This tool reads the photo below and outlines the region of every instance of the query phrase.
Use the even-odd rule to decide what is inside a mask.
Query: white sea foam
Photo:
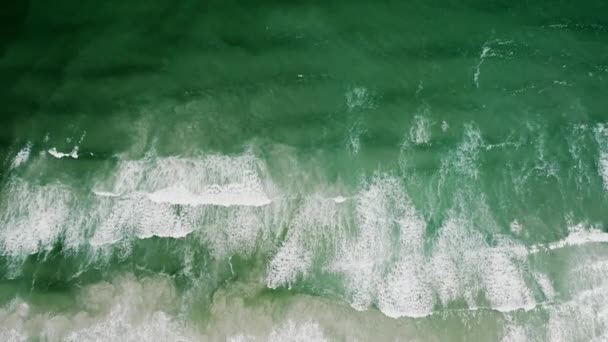
[[[272,212],[273,208],[262,208],[272,203],[266,191],[273,189],[267,181],[263,164],[249,152],[241,155],[233,156],[210,155],[194,158],[172,157],[158,157],[152,154],[141,160],[122,160],[111,178],[97,184],[95,194],[107,198],[100,210],[99,227],[91,240],[91,244],[98,246],[116,242],[126,238],[144,238],[154,236],[180,238],[200,229],[204,239],[218,256],[239,252],[244,253],[253,249],[261,229],[267,226],[264,221]]]
[[[603,180],[605,190],[608,191],[608,152],[600,154],[599,169],[600,174]]]
[[[238,183],[234,184],[229,184],[221,186],[213,185],[203,189],[200,193],[194,194],[183,186],[176,186],[162,189],[146,195],[152,202],[159,203],[166,203],[188,205],[196,206],[201,205],[208,205],[231,206],[235,205],[246,206],[263,206],[271,203],[271,200],[263,192],[250,189],[245,185]]]
[[[24,342],[28,340],[28,335],[23,323],[30,310],[29,305],[21,300],[15,299],[10,302],[4,307],[0,308],[0,320],[3,324],[0,324],[0,340],[10,342]]]
[[[438,239],[433,246],[431,254],[431,274],[433,278],[433,284],[441,301],[444,306],[456,299],[464,299],[470,309],[481,306],[476,299],[479,292],[483,292],[492,309],[499,311],[510,311],[522,309],[529,310],[536,304],[524,280],[517,245],[507,239],[499,240],[499,245],[492,247],[487,244],[480,233],[472,229],[471,222],[462,217],[453,216],[442,225]]]
[[[93,192],[96,196],[105,197],[120,197],[121,195],[117,193],[103,191],[99,191],[93,190]]]
[[[537,136],[535,141],[537,158],[534,167],[534,171],[540,174],[545,177],[553,177],[557,179],[559,178],[559,164],[554,158],[548,159],[546,151],[546,139],[543,132]]]
[[[494,309],[499,311],[508,312],[521,309],[530,310],[539,305],[532,299],[530,291],[523,280],[525,267],[520,264],[530,255],[542,252],[569,247],[583,246],[589,244],[604,243],[608,242],[608,234],[598,228],[588,227],[580,223],[569,227],[569,234],[564,238],[551,243],[534,245],[527,247],[508,240],[506,244],[501,244],[497,246],[484,248],[475,253],[474,248],[466,248],[468,256],[474,256],[474,260],[479,259],[477,263],[483,271],[481,275],[484,280],[484,290]],[[552,281],[547,275],[536,272],[531,274],[542,291],[547,300],[552,301],[556,296]],[[475,256],[480,252],[481,256]]]
[[[569,233],[565,238],[546,244],[539,244],[530,246],[529,251],[532,254],[548,250],[554,250],[572,246],[576,246],[599,243],[608,243],[608,233],[604,232],[598,228],[585,226],[581,223],[580,223],[569,228]]]
[[[141,160],[124,160],[120,162],[113,177],[98,186],[99,191],[127,194],[136,192],[150,194],[153,199],[158,202],[205,202],[204,197],[216,197],[219,202],[228,201],[231,196],[237,197],[238,193],[255,194],[254,203],[258,204],[268,202],[268,197],[265,193],[265,166],[251,152],[235,156],[209,155],[196,158],[170,157],[158,157],[152,154]],[[200,198],[194,199],[198,194],[202,194]]]
[[[15,329],[12,329],[0,327],[0,340],[7,342],[26,342],[27,340],[27,335]]]
[[[415,115],[412,126],[409,132],[409,138],[411,142],[417,145],[429,144],[431,137],[431,133],[430,129],[431,123],[426,113],[429,109],[425,110],[425,115]]]
[[[64,244],[74,247],[87,244],[94,247],[109,245],[123,240],[142,239],[154,236],[180,238],[197,230],[201,230],[201,237],[213,253],[219,257],[248,253],[255,248],[259,237],[267,240],[273,227],[279,227],[284,213],[280,212],[281,200],[273,207],[266,189],[273,189],[266,180],[264,165],[249,152],[235,157],[213,155],[199,158],[159,157],[151,155],[142,160],[124,160],[119,162],[116,172],[94,184],[93,197],[88,201],[82,201],[71,187],[57,183],[46,185],[35,185],[16,178],[4,185],[0,221],[0,244],[3,253],[11,255],[26,255],[50,249],[61,236]]]
[[[547,275],[542,273],[537,272],[533,274],[536,281],[540,287],[543,293],[543,294],[547,300],[553,300],[555,296],[555,291],[551,280]]]
[[[389,175],[375,175],[348,203],[342,195],[334,198],[308,196],[299,200],[295,215],[288,220],[289,228],[286,237],[269,264],[266,282],[268,287],[290,286],[301,277],[308,276],[316,256],[323,255],[320,251],[332,250],[326,271],[344,273],[353,307],[363,310],[375,303],[385,315],[392,317],[419,317],[432,314],[436,296],[444,306],[455,300],[464,299],[470,309],[479,307],[478,294],[483,293],[491,308],[499,311],[528,310],[536,305],[526,284],[525,255],[554,249],[608,241],[608,235],[599,229],[574,226],[564,239],[549,244],[527,247],[509,240],[490,246],[465,217],[452,213],[439,230],[438,235],[427,251],[423,252],[426,222],[416,211],[400,180]],[[277,216],[284,216],[276,201],[258,206],[248,198],[243,202],[232,201],[232,197],[191,205],[191,201],[167,199],[155,200],[150,195],[162,195],[165,189],[180,189],[189,195],[210,193],[212,189],[232,195],[243,189],[254,189],[265,196],[267,189],[273,189],[265,180],[264,166],[249,154],[245,156],[191,159],[172,157],[120,162],[115,176],[103,185],[112,191],[93,191],[97,195],[94,213],[87,212],[93,222],[99,223],[90,243],[96,245],[113,243],[125,238],[144,238],[152,236],[182,237],[199,228],[213,255],[224,256],[255,249],[258,238],[265,235],[269,226],[276,226]],[[69,188],[55,184],[40,186],[16,181],[14,185],[5,185],[8,196],[2,206],[18,205],[12,203],[40,203],[37,207],[43,215],[28,211],[26,215],[2,216],[4,231],[0,241],[14,251],[31,253],[43,246],[50,246],[62,232],[77,226],[75,217],[83,217]],[[550,278],[532,275],[548,299],[553,297]],[[354,236],[346,233],[351,230],[349,210],[355,210],[354,224],[359,228]],[[12,226],[26,227],[23,234],[37,238],[33,243],[15,232],[20,229],[5,229]],[[48,231],[38,232],[30,229],[45,229],[51,227]],[[222,163],[240,167],[234,170]]]
[[[469,272],[472,266],[477,267],[474,254],[468,253],[466,251],[476,251],[482,248],[483,244],[480,236],[475,232],[467,232],[466,220],[451,215],[443,224],[434,243],[429,268],[429,273],[433,279],[433,285],[440,301],[444,306],[459,298],[463,298],[470,307],[476,307],[474,296],[479,289],[479,285],[473,277],[474,275]]]
[[[429,250],[424,252],[426,222],[416,211],[398,179],[388,176],[375,176],[369,183],[365,184],[357,196],[355,223],[359,231],[354,239],[345,236],[342,243],[337,244],[337,254],[326,270],[343,274],[351,296],[351,304],[355,309],[363,310],[375,303],[384,314],[390,317],[422,317],[432,314],[438,298],[444,307],[455,301],[464,300],[470,310],[488,305],[494,310],[508,312],[516,310],[531,310],[537,305],[526,283],[527,277],[525,264],[529,249],[506,237],[498,237],[497,244],[489,245],[470,220],[454,213],[445,221]],[[290,251],[295,251],[303,245],[313,245],[308,238],[299,243],[290,245]],[[548,279],[540,279],[540,283],[546,296],[550,296]],[[479,302],[479,293],[483,294],[488,304]],[[396,231],[400,241],[394,241]]]
[[[380,300],[380,309],[393,316],[402,316],[404,312],[419,315],[425,315],[427,308],[412,301],[416,297],[399,297],[404,293],[397,287],[406,285],[413,290],[416,286],[416,280],[407,278],[416,274],[416,265],[410,263],[406,260],[401,260],[399,265],[392,268],[392,275],[387,279],[388,284],[383,284],[383,274],[389,266],[388,262],[392,253],[391,242],[391,232],[395,229],[400,230],[404,237],[403,244],[404,249],[417,250],[422,235],[418,232],[425,227],[417,219],[409,199],[403,191],[401,182],[393,177],[382,175],[376,175],[361,191],[357,196],[356,209],[356,222],[359,228],[359,235],[351,242],[340,246],[339,253],[328,269],[345,274],[352,295],[351,304],[355,309],[364,310],[375,301]],[[417,307],[407,307],[415,303]]]
[[[282,286],[290,287],[292,283],[296,281],[298,277],[305,277],[312,263],[312,253],[303,246],[297,244],[297,239],[292,239],[283,244],[278,251],[273,257],[268,267],[268,273],[266,278],[267,286],[272,289]]]
[[[528,335],[528,334],[524,328],[520,326],[508,325],[505,330],[503,337],[501,338],[501,342],[526,342],[531,340]]]
[[[361,146],[361,135],[366,131],[358,126],[360,125],[355,124],[349,129],[349,133],[348,133],[346,145],[349,151],[353,154],[358,154],[360,150]]]
[[[282,286],[289,286],[299,277],[305,277],[312,265],[312,256],[322,252],[325,245],[335,246],[337,242],[344,238],[343,234],[347,226],[344,215],[343,209],[336,201],[325,199],[321,197],[312,197],[306,199],[290,223],[286,238],[269,264],[266,278],[267,286],[271,288],[276,288]]]
[[[348,199],[345,197],[341,196],[337,196],[331,199],[336,203],[342,203],[346,201]]]
[[[423,317],[431,314],[434,302],[434,295],[427,273],[427,264],[424,259],[423,250],[426,222],[418,214],[407,196],[404,196],[402,200],[406,201],[400,209],[400,216],[398,220],[400,238],[399,259],[392,267],[380,286],[378,297],[378,306],[385,315],[396,318],[405,316],[410,317]]]
[[[484,143],[479,129],[470,123],[465,126],[465,136],[463,141],[459,145],[456,151],[455,166],[461,172],[473,178],[477,178],[479,173],[479,157],[480,149]]]
[[[358,310],[365,310],[372,304],[376,297],[378,285],[381,279],[378,269],[383,267],[382,263],[387,260],[390,252],[390,236],[389,232],[391,219],[390,206],[389,202],[396,193],[394,189],[395,184],[389,184],[397,180],[392,179],[379,179],[372,181],[357,197],[357,223],[359,227],[359,235],[350,246],[345,246],[332,266],[332,270],[344,273],[352,294],[351,305]]]
[[[514,234],[518,235],[520,234],[522,230],[522,225],[517,221],[519,220],[515,220],[510,223],[510,229]]]
[[[60,152],[54,147],[48,150],[48,153],[52,156],[59,159],[68,157],[71,158],[76,159],[80,156],[78,155],[79,147],[77,146],[73,148],[71,152],[67,153]]]
[[[372,105],[371,101],[371,97],[368,91],[365,87],[354,87],[346,92],[345,97],[347,106],[350,111],[360,108],[366,108]]]
[[[576,267],[566,269],[563,275],[563,282],[568,285],[569,299],[548,308],[549,320],[547,327],[546,339],[553,341],[571,341],[576,340],[605,341],[607,336],[605,332],[608,325],[608,284],[606,280],[608,275],[608,260],[604,257],[580,260],[581,255],[576,255],[572,257],[577,258]]]
[[[47,152],[52,156],[59,159],[64,158],[71,158],[75,159],[79,158],[79,149],[80,149],[79,145],[83,143],[85,136],[86,138],[86,130],[81,136],[76,144],[72,149],[70,152],[61,152],[59,151],[54,147],[48,150]],[[66,138],[66,143],[71,143],[72,139],[70,137]],[[48,133],[46,138],[47,142],[48,140]]]
[[[29,141],[17,154],[14,158],[11,164],[10,169],[15,169],[26,163],[29,158],[33,144]]]
[[[35,253],[39,251],[51,248],[53,243],[65,232],[65,243],[70,244],[79,239],[71,234],[76,232],[69,229],[78,220],[72,216],[76,213],[71,210],[74,198],[68,187],[59,184],[37,185],[15,178],[10,181],[4,186],[2,199],[0,201],[0,249],[4,255],[21,256]]]
[[[476,88],[479,88],[479,79],[481,72],[481,67],[486,58],[491,50],[489,46],[484,45],[482,48],[480,55],[478,64],[477,64],[473,79]]]
[[[480,83],[481,67],[485,60],[491,57],[496,58],[509,59],[513,57],[516,52],[510,47],[514,45],[514,41],[510,40],[494,39],[493,40],[487,41],[482,45],[481,50],[479,57],[478,63],[473,76],[473,80],[476,88],[480,88]]]
[[[549,249],[555,249],[562,248],[568,246],[572,246],[583,245],[591,243],[604,243],[608,242],[608,234],[598,229],[590,229],[586,230],[577,230],[573,231],[565,238],[556,242],[551,243],[546,247]]]
[[[198,218],[195,222],[200,226],[202,238],[206,243],[213,255],[217,257],[228,257],[234,255],[249,256],[256,248],[265,248],[275,224],[279,225],[280,220],[276,219],[274,209],[282,209],[279,202],[275,206],[261,207],[254,207],[250,206],[242,207],[205,207],[199,208],[199,213]]]
[[[458,145],[455,150],[451,151],[447,156],[443,158],[440,171],[441,179],[442,184],[449,173],[455,173],[475,179],[479,178],[480,150],[484,143],[482,137],[480,130],[473,124],[465,124],[464,136],[462,141]]]
[[[482,269],[480,273],[487,299],[489,300],[493,309],[500,311],[507,312],[521,309],[530,310],[534,308],[536,304],[529,289],[526,284],[523,272],[521,268],[514,259],[513,255],[495,250],[490,248],[483,251],[479,261]]]
[[[3,190],[4,196],[1,202],[0,227],[0,243],[3,255],[22,256],[48,250],[61,238],[65,249],[76,248],[85,244],[96,246],[114,243],[125,238],[146,238],[152,236],[184,237],[197,227],[192,220],[193,216],[186,208],[179,214],[168,205],[159,205],[149,201],[143,196],[135,195],[115,201],[116,197],[99,197],[100,201],[85,209],[70,187],[56,183],[45,185],[35,185],[19,179],[15,179],[5,185]],[[84,238],[90,230],[95,232],[89,241]]]
[[[403,317],[422,317],[430,315],[432,312],[434,302],[433,291],[426,275],[425,263],[421,255],[415,255],[408,258],[404,254],[399,262],[393,267],[381,286],[378,295],[378,305],[381,312],[390,317],[396,318]]]
[[[142,238],[148,238],[153,236],[178,238],[186,236],[193,231],[196,227],[192,219],[192,212],[186,209],[181,212],[174,211],[169,205],[156,204],[151,202],[141,195],[135,195],[117,202],[99,203],[96,209],[94,220],[100,222],[89,242],[91,246],[100,246],[115,243],[123,239]]]
[[[598,171],[602,179],[605,190],[608,191],[608,124],[598,124],[594,130],[595,136],[599,149]]]

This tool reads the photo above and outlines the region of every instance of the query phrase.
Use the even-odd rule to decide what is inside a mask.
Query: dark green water
[[[181,1],[83,2],[9,1],[0,15],[0,340],[13,341],[413,341],[604,341],[608,336],[608,4],[602,1],[565,2],[491,1]]]

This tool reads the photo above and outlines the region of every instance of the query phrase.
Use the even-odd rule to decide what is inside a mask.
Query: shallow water
[[[38,1],[12,2],[7,8],[0,45],[0,278],[0,341],[164,340],[255,341],[461,341],[600,341],[608,338],[608,82],[608,3],[598,1],[538,3],[519,1],[345,1],[296,3],[284,1],[210,1],[96,2],[84,1],[54,4]]]

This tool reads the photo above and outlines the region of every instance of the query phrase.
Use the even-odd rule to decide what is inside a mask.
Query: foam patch
[[[15,169],[21,166],[27,162],[30,156],[33,145],[31,142],[28,142],[16,155],[12,161],[10,167],[10,169]]]
[[[82,240],[78,232],[72,229],[78,222],[78,213],[74,206],[75,198],[69,188],[63,185],[55,183],[44,185],[32,184],[17,178],[13,178],[4,187],[0,204],[0,245],[3,255],[23,256],[50,249],[55,241],[65,233],[65,241],[67,245],[77,244],[78,240]]]

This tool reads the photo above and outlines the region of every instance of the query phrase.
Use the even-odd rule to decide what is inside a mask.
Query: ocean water
[[[608,1],[411,1],[236,1],[7,1],[0,19],[0,341],[608,341]]]

